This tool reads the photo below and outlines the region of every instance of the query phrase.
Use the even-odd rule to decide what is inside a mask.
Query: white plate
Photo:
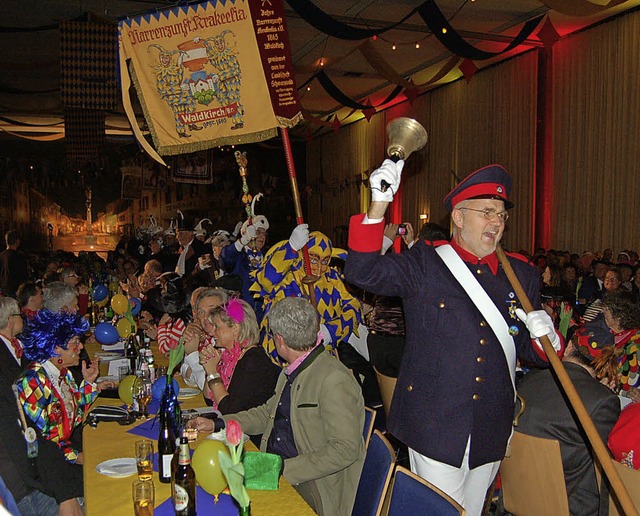
[[[137,473],[136,458],[115,458],[102,462],[96,466],[96,471],[100,474],[107,476],[116,478],[127,477]]]
[[[181,388],[178,394],[178,399],[187,399],[196,396],[202,392],[199,389],[195,388]]]
[[[228,443],[226,437],[226,430],[222,430],[218,432],[215,432],[205,437],[208,439],[220,441],[228,445]],[[245,443],[249,440],[249,436],[248,435],[243,433],[243,443]]]
[[[103,362],[107,362],[116,359],[123,358],[125,357],[121,354],[117,353],[105,352],[99,352],[95,353],[96,358],[97,357]]]

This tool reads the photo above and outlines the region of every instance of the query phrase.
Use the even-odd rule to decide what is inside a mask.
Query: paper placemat
[[[196,510],[197,514],[215,514],[221,516],[238,516],[239,510],[233,499],[230,495],[223,493],[218,496],[218,502],[214,503],[214,497],[205,491],[200,486],[196,486]],[[169,498],[159,506],[155,507],[154,512],[154,516],[174,516],[175,512],[172,500]]]

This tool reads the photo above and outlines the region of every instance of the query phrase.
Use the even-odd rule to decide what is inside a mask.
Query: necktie
[[[18,339],[14,337],[10,339],[11,344],[15,352],[15,355],[18,360],[20,360],[23,354],[23,350]]]

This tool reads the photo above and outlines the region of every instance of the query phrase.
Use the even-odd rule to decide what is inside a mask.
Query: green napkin
[[[282,469],[282,459],[279,455],[261,452],[244,452],[243,461],[245,473],[245,485],[247,489],[266,490],[277,490],[280,473]]]

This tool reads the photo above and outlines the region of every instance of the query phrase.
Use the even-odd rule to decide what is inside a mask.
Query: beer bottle
[[[172,478],[172,497],[176,516],[196,516],[196,488],[195,473],[191,465],[190,450],[187,437],[183,435],[180,440],[180,448],[178,462]]]
[[[130,370],[135,373],[137,366],[137,350],[135,345],[134,336],[130,334],[127,338],[127,343],[125,349],[125,358],[128,358],[130,363]]]
[[[158,440],[158,457],[159,477],[161,482],[166,483],[170,483],[172,478],[171,471],[171,462],[176,449],[176,442],[173,427],[172,415],[168,410],[167,401],[169,390],[167,385],[161,404],[160,413],[160,430]]]

